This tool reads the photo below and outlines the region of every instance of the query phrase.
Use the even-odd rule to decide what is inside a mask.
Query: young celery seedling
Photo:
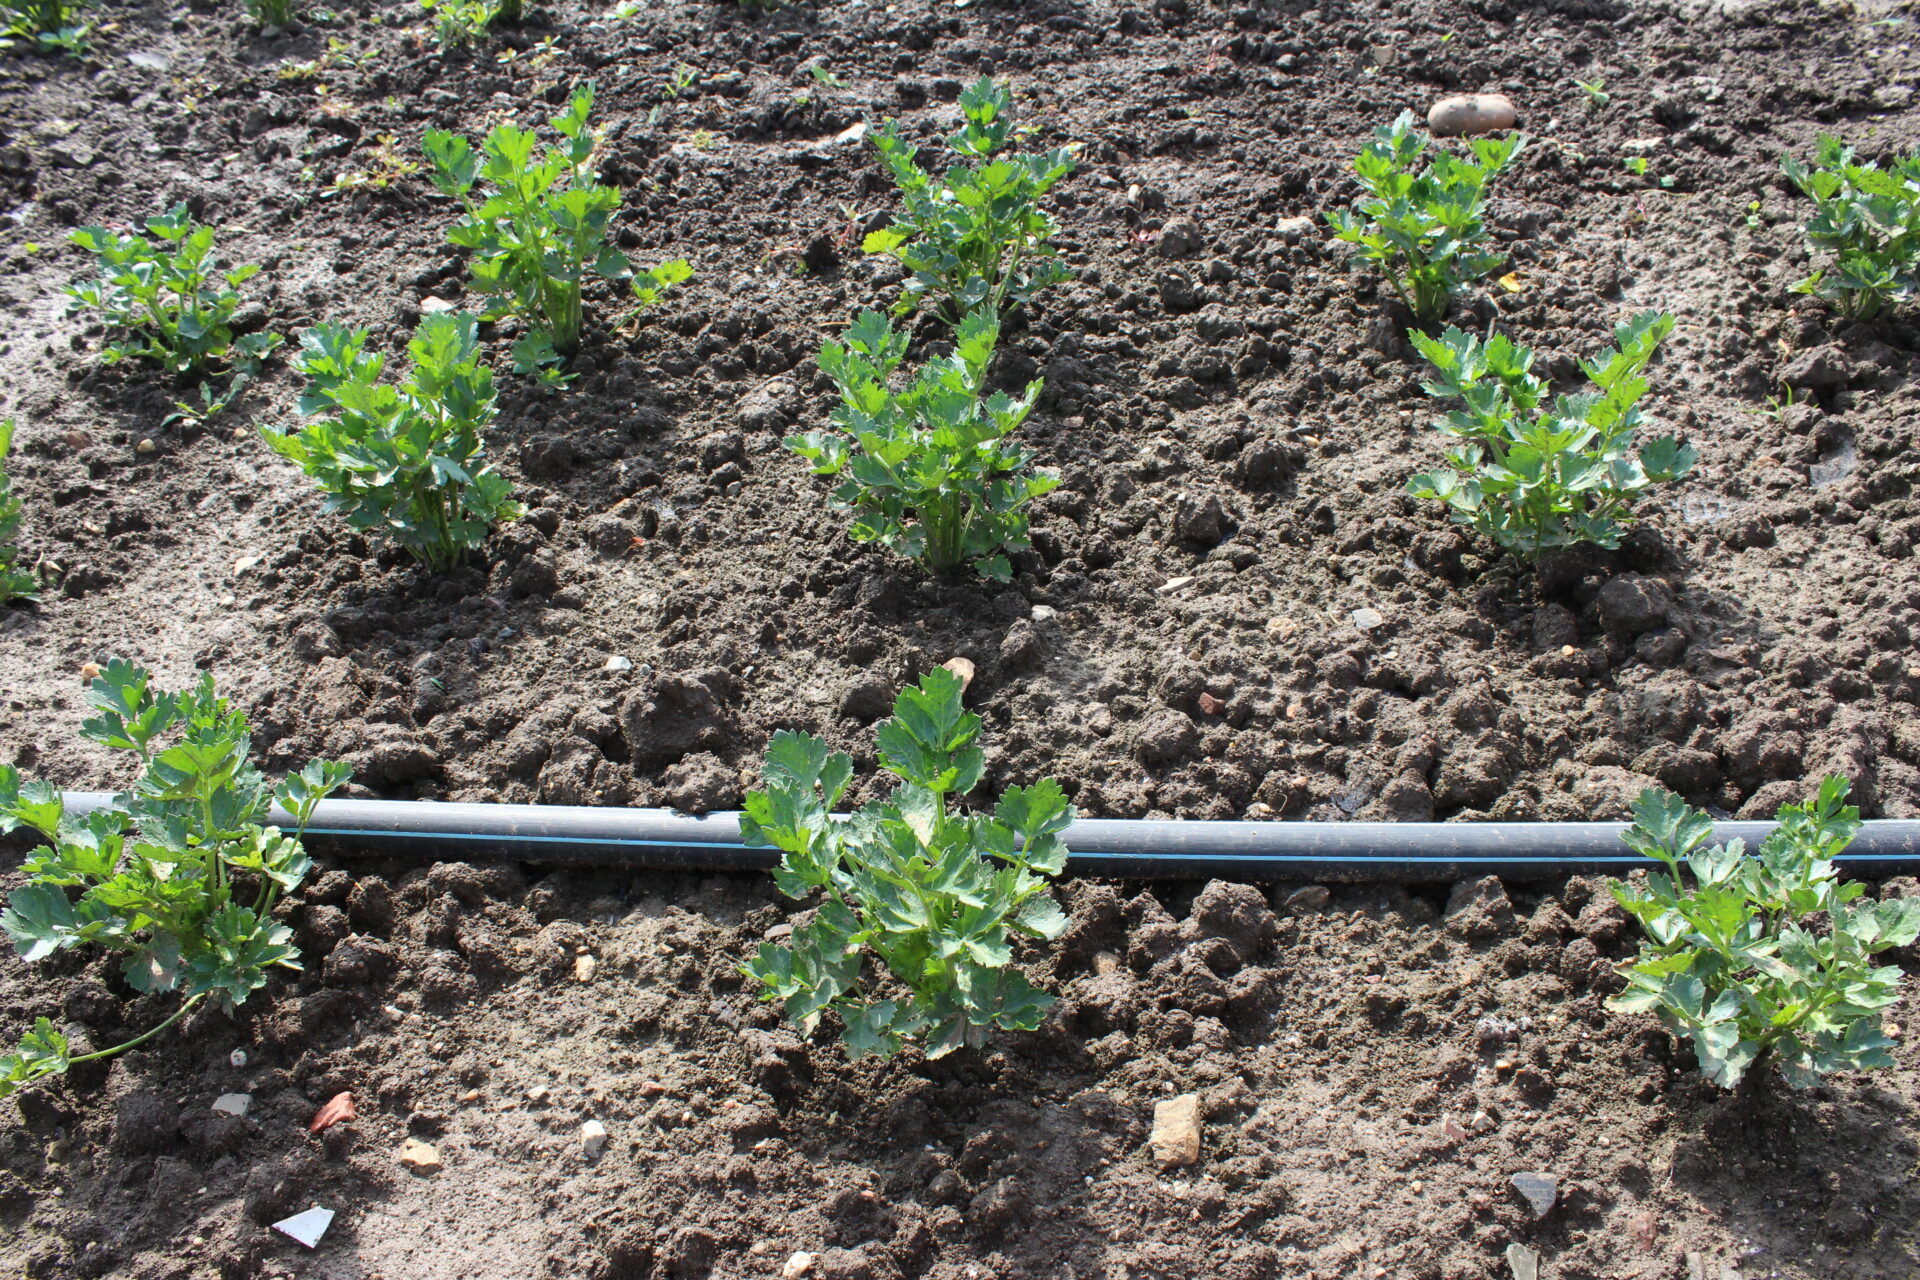
[[[1408,337],[1434,367],[1437,377],[1423,387],[1431,395],[1458,398],[1463,404],[1434,425],[1463,443],[1446,455],[1447,467],[1413,477],[1406,486],[1412,496],[1445,502],[1455,521],[1477,529],[1515,557],[1530,561],[1549,549],[1583,543],[1617,547],[1629,521],[1631,504],[1650,486],[1683,478],[1695,464],[1695,450],[1671,438],[1652,440],[1635,452],[1634,440],[1642,419],[1636,404],[1649,387],[1640,374],[1674,324],[1673,316],[1648,311],[1615,328],[1617,345],[1581,366],[1597,390],[1549,399],[1546,383],[1531,372],[1534,353],[1497,333],[1485,341],[1450,326],[1439,340],[1412,329]]]
[[[482,544],[494,524],[518,518],[524,508],[511,498],[511,484],[483,461],[485,433],[496,413],[492,373],[478,357],[476,320],[467,314],[443,313],[423,317],[409,350],[415,364],[411,378],[397,386],[380,383],[384,358],[364,351],[368,331],[321,324],[303,336],[299,367],[311,379],[299,407],[315,418],[299,430],[260,428],[269,445],[315,479],[326,494],[327,510],[344,513],[353,528],[390,538],[431,569],[445,569]]]
[[[9,49],[22,42],[30,43],[41,52],[62,52],[76,56],[83,54],[91,27],[80,19],[85,4],[65,0],[0,0],[0,49]]]
[[[621,202],[619,190],[594,181],[595,133],[586,124],[595,97],[591,84],[575,89],[567,109],[551,121],[562,141],[542,149],[534,132],[503,123],[487,136],[477,153],[467,140],[444,130],[429,130],[424,141],[437,189],[460,202],[465,212],[449,233],[450,242],[471,250],[472,284],[489,298],[483,319],[519,316],[529,328],[514,346],[515,370],[554,385],[566,381],[559,369],[580,347],[583,321],[582,285],[589,274],[630,283],[641,309],[693,273],[684,259],[637,272],[628,257],[606,242],[609,221]],[[476,201],[472,193],[483,177],[492,189]]]
[[[851,779],[852,759],[806,733],[776,732],[765,762],[765,790],[748,795],[740,826],[746,844],[784,852],[774,880],[782,893],[798,900],[819,896],[819,910],[786,944],[764,943],[742,970],[809,1036],[829,1010],[840,1019],[848,1056],[891,1056],[908,1043],[921,1043],[930,1059],[983,1043],[992,1029],[1033,1030],[1053,1001],[1010,964],[1013,934],[1049,941],[1063,933],[1068,921],[1048,892],[1046,878],[1060,873],[1068,853],[1060,838],[1075,813],[1054,780],[1008,789],[991,815],[953,810],[948,800],[971,792],[983,775],[979,717],[963,709],[959,676],[937,667],[897,697],[893,717],[877,730],[880,766],[902,780],[891,795],[845,817],[832,813]],[[885,968],[877,983],[865,978],[865,956],[870,950]]]
[[[1920,938],[1920,898],[1859,903],[1867,886],[1839,880],[1834,863],[1860,828],[1858,809],[1846,804],[1848,779],[1829,775],[1812,803],[1781,807],[1777,826],[1750,856],[1741,840],[1709,846],[1714,822],[1675,796],[1649,790],[1640,795],[1624,842],[1664,867],[1633,882],[1612,881],[1611,893],[1648,934],[1635,961],[1623,970],[1628,988],[1607,1002],[1617,1012],[1655,1012],[1673,1033],[1690,1041],[1703,1076],[1729,1090],[1771,1058],[1791,1088],[1809,1088],[1836,1071],[1861,1071],[1895,1065],[1882,1015],[1900,1000],[1901,967],[1875,964],[1872,957]]]
[[[1326,214],[1339,239],[1358,245],[1358,258],[1379,264],[1396,294],[1423,325],[1440,321],[1460,291],[1506,262],[1505,255],[1491,252],[1483,212],[1488,182],[1511,164],[1524,146],[1520,134],[1472,139],[1470,159],[1437,150],[1424,169],[1415,170],[1430,145],[1427,136],[1413,127],[1413,114],[1404,111],[1390,127],[1379,128],[1355,160],[1355,169],[1369,196],[1348,209]]]
[[[49,1018],[38,1018],[16,1052],[0,1058],[0,1098],[79,1062],[110,1057],[151,1039],[208,998],[229,1012],[265,984],[272,968],[301,968],[291,929],[271,914],[280,895],[296,890],[312,866],[300,839],[317,803],[348,780],[346,765],[315,761],[273,788],[251,763],[247,718],[218,696],[210,673],[185,694],[157,691],[145,669],[115,659],[91,683],[86,698],[95,715],[83,723],[82,733],[105,748],[136,753],[144,770],[132,789],[86,815],[67,814],[61,793],[47,782],[23,782],[12,766],[0,766],[0,834],[25,826],[49,841],[22,866],[28,882],[12,893],[0,924],[29,964],[77,947],[98,946],[125,955],[122,971],[129,985],[142,994],[180,992],[183,1001],[165,1021],[121,1044],[77,1056]],[[271,801],[295,819],[292,835],[268,824]]]
[[[109,327],[126,335],[103,348],[102,357],[110,363],[127,358],[150,357],[175,374],[206,370],[231,358],[240,373],[251,375],[281,341],[280,335],[261,333],[236,336],[231,323],[242,299],[237,287],[260,271],[256,264],[224,270],[216,254],[213,228],[195,222],[182,202],[164,214],[147,218],[146,227],[153,240],[138,234],[122,235],[95,225],[72,232],[71,241],[95,254],[102,275],[67,288],[73,310],[96,309]]]
[[[843,405],[832,414],[838,432],[816,431],[786,439],[786,447],[812,462],[815,474],[848,476],[832,495],[835,508],[855,513],[851,535],[856,542],[874,541],[919,562],[929,573],[947,574],[970,562],[981,576],[1004,583],[1012,578],[1007,554],[1028,548],[1028,506],[1059,485],[1056,474],[1028,469],[1032,454],[1007,439],[1026,419],[1043,384],[1035,380],[1018,400],[1001,392],[983,397],[981,388],[998,336],[998,323],[986,307],[971,313],[960,327],[954,352],[925,366],[909,386],[895,393],[887,384],[905,357],[909,338],[876,312],[865,312],[848,331],[846,344],[827,342],[818,363],[839,388]]]
[[[903,316],[930,299],[956,328],[971,312],[984,308],[996,319],[1048,286],[1070,278],[1049,240],[1057,228],[1038,200],[1076,168],[1072,154],[1065,147],[1044,153],[1002,155],[1013,133],[1010,90],[984,76],[960,95],[965,124],[948,142],[962,160],[937,177],[918,166],[916,149],[900,138],[896,122],[889,120],[875,142],[901,193],[906,208],[891,227],[867,235],[864,248],[896,257],[911,273],[895,313]]]
[[[1815,213],[1805,226],[1808,243],[1833,255],[1832,264],[1792,286],[1796,292],[1822,297],[1851,317],[1871,321],[1888,308],[1920,294],[1920,151],[1894,158],[1888,169],[1855,160],[1855,152],[1835,137],[1821,134],[1812,168],[1791,156],[1782,157],[1782,171],[1795,186],[1815,202]]]
[[[0,420],[0,606],[16,600],[37,601],[39,585],[34,575],[19,564],[20,552],[15,543],[21,524],[22,503],[12,492],[12,482],[5,466],[15,428],[14,419]]]

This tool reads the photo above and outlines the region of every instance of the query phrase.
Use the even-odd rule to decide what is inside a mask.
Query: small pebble
[[[440,1156],[435,1146],[417,1139],[409,1138],[403,1142],[398,1155],[399,1163],[417,1173],[429,1174],[438,1172],[442,1166]]]
[[[82,665],[79,672],[84,680],[90,682],[98,678],[101,673],[101,668],[97,663],[87,662]]]
[[[596,966],[595,958],[591,955],[583,954],[576,956],[574,964],[574,976],[576,981],[584,983],[590,981],[594,974]]]
[[[795,1251],[784,1265],[781,1272],[782,1280],[795,1280],[810,1273],[813,1269],[816,1261],[815,1255],[805,1251]]]
[[[218,1112],[235,1116],[244,1116],[251,1105],[251,1095],[243,1093],[226,1093],[219,1096],[212,1104],[212,1109]]]
[[[250,1057],[244,1048],[235,1048],[229,1055],[230,1065],[235,1069],[244,1069],[248,1063]]]
[[[1501,94],[1465,94],[1446,97],[1435,103],[1428,112],[1428,125],[1433,134],[1444,137],[1488,133],[1512,128],[1517,121],[1517,113],[1512,100]]]
[[[608,658],[603,665],[603,670],[609,672],[627,672],[633,669],[633,662],[627,657],[616,655]]]
[[[136,447],[136,452],[144,456],[154,454],[157,450],[157,445],[150,437],[140,440]]]
[[[600,1121],[591,1119],[582,1124],[579,1131],[579,1141],[583,1157],[590,1161],[598,1158],[604,1149],[608,1140],[608,1131]]]

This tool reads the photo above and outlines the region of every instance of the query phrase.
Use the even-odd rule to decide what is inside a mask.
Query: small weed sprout
[[[876,312],[864,312],[848,331],[846,344],[827,342],[818,362],[839,389],[843,404],[831,415],[839,431],[815,431],[786,439],[786,447],[811,462],[815,474],[848,477],[833,493],[833,507],[855,514],[851,535],[855,542],[877,542],[920,563],[929,573],[947,574],[970,562],[981,576],[1000,583],[1012,580],[1007,553],[1028,549],[1028,506],[1060,484],[1057,475],[1028,468],[1032,453],[1007,439],[1025,421],[1042,386],[1036,379],[1017,400],[1000,391],[983,397],[981,388],[999,333],[991,312],[983,308],[970,314],[959,329],[954,352],[925,366],[908,386],[896,393],[887,384],[905,357],[909,338]]]
[[[310,379],[299,408],[314,419],[296,431],[261,427],[268,444],[315,479],[326,494],[326,509],[344,514],[352,528],[389,537],[430,569],[445,569],[482,544],[493,524],[519,518],[524,508],[510,497],[510,483],[482,461],[486,432],[496,413],[492,374],[477,356],[477,322],[468,314],[444,313],[423,317],[409,348],[415,366],[411,378],[397,386],[380,383],[384,357],[364,351],[367,331],[322,324],[303,336],[298,366]]]
[[[1691,1042],[1703,1075],[1729,1089],[1771,1058],[1790,1087],[1811,1088],[1826,1074],[1894,1065],[1881,1014],[1898,1000],[1901,969],[1872,964],[1872,956],[1920,938],[1920,898],[1854,905],[1866,886],[1839,880],[1834,863],[1859,829],[1858,809],[1846,804],[1848,780],[1830,775],[1810,804],[1783,806],[1776,828],[1751,856],[1740,839],[1709,847],[1713,820],[1671,795],[1647,790],[1633,807],[1635,822],[1623,835],[1628,846],[1665,867],[1635,883],[1612,882],[1612,894],[1648,934],[1635,961],[1624,972],[1628,989],[1607,1003],[1615,1011],[1656,1013],[1673,1033]]]
[[[37,601],[39,585],[34,575],[20,565],[20,551],[16,544],[22,521],[22,502],[12,492],[12,479],[5,465],[16,426],[13,419],[0,420],[0,606],[16,600]]]
[[[962,160],[937,176],[919,167],[916,148],[900,139],[897,122],[889,120],[875,141],[901,193],[905,209],[891,227],[867,235],[864,249],[897,258],[910,272],[896,314],[905,315],[930,299],[952,325],[984,306],[996,320],[1046,287],[1070,278],[1049,240],[1058,228],[1038,202],[1054,185],[1074,171],[1076,161],[1065,147],[1042,153],[1001,155],[1013,134],[1010,90],[984,76],[960,94],[965,124],[948,142]]]
[[[1586,104],[1589,110],[1600,110],[1611,102],[1611,94],[1606,91],[1603,80],[1597,78],[1591,81],[1583,81],[1576,79],[1573,84],[1585,93]]]
[[[1430,395],[1458,398],[1463,404],[1434,425],[1464,443],[1447,454],[1446,468],[1413,477],[1407,485],[1412,496],[1445,502],[1457,522],[1475,528],[1521,560],[1533,560],[1546,550],[1581,543],[1615,548],[1624,532],[1632,503],[1652,484],[1675,481],[1688,473],[1696,461],[1693,449],[1668,437],[1651,441],[1634,454],[1634,439],[1642,420],[1636,404],[1648,388],[1640,374],[1674,324],[1673,316],[1648,311],[1615,328],[1617,346],[1581,365],[1596,390],[1549,399],[1547,384],[1530,371],[1535,353],[1497,334],[1485,342],[1450,326],[1439,340],[1412,329],[1408,337],[1433,366],[1437,377],[1423,386]]]
[[[10,49],[21,43],[28,43],[41,52],[62,52],[76,56],[83,54],[91,27],[82,21],[81,14],[86,5],[65,0],[0,0],[0,49]]]
[[[1472,139],[1470,159],[1436,150],[1426,168],[1415,171],[1431,141],[1414,126],[1411,112],[1403,112],[1390,127],[1380,127],[1355,160],[1355,172],[1369,195],[1351,208],[1326,215],[1338,238],[1358,246],[1357,257],[1380,266],[1396,294],[1422,325],[1439,322],[1458,293],[1505,263],[1505,255],[1490,251],[1483,211],[1489,181],[1508,167],[1522,150],[1525,138],[1517,134]]]
[[[528,331],[513,346],[515,370],[553,385],[566,381],[559,367],[579,349],[582,333],[582,288],[587,275],[629,282],[641,309],[654,303],[666,289],[692,276],[684,260],[637,272],[628,258],[607,242],[607,224],[621,202],[619,190],[594,181],[595,134],[586,123],[594,99],[591,85],[582,85],[573,92],[568,109],[551,122],[563,140],[542,150],[535,133],[505,123],[491,131],[477,154],[467,140],[442,130],[428,130],[424,142],[437,189],[459,201],[466,213],[448,234],[450,242],[471,250],[472,285],[487,296],[486,320],[514,314],[525,322]],[[475,201],[474,187],[484,177],[492,190]]]
[[[223,270],[216,254],[213,228],[194,222],[183,202],[145,222],[152,239],[138,234],[123,235],[95,225],[72,232],[71,241],[95,254],[102,275],[67,288],[73,310],[95,310],[109,327],[126,335],[103,348],[102,356],[109,364],[127,358],[150,357],[175,374],[207,370],[231,358],[239,372],[250,375],[281,341],[279,335],[260,333],[236,336],[231,325],[242,299],[238,287],[260,270],[256,264]]]
[[[1856,161],[1854,150],[1830,135],[1820,135],[1812,168],[1790,155],[1782,158],[1782,172],[1817,206],[1804,231],[1810,246],[1833,254],[1832,264],[1793,286],[1795,291],[1821,297],[1852,318],[1871,321],[1889,306],[1912,299],[1920,288],[1920,151],[1895,158],[1888,169]]]
[[[73,948],[99,946],[125,955],[121,973],[142,994],[179,992],[183,1003],[162,1023],[122,1044],[75,1057],[50,1019],[38,1018],[16,1052],[0,1058],[0,1097],[82,1061],[108,1057],[147,1041],[208,998],[229,1012],[265,983],[272,968],[301,968],[291,929],[272,916],[277,899],[297,889],[311,867],[300,838],[318,802],[348,779],[346,765],[315,761],[273,788],[250,762],[249,723],[218,696],[210,673],[186,694],[159,692],[145,669],[114,659],[90,685],[86,700],[95,714],[81,729],[96,744],[137,754],[144,772],[132,788],[91,813],[68,814],[59,791],[46,782],[24,782],[11,766],[0,766],[0,834],[25,826],[49,842],[23,865],[28,883],[13,892],[0,924],[29,964]],[[268,823],[274,801],[295,820],[292,835]]]
[[[960,678],[938,667],[897,697],[893,718],[878,728],[879,765],[902,780],[891,795],[844,817],[832,813],[852,777],[852,759],[805,733],[776,732],[765,762],[765,789],[748,795],[740,823],[746,845],[782,849],[775,884],[789,898],[821,900],[813,919],[795,930],[790,944],[764,943],[743,970],[809,1036],[829,1010],[841,1020],[848,1056],[891,1056],[909,1042],[921,1042],[929,1059],[984,1042],[992,1030],[1033,1030],[1053,1002],[1012,965],[1011,935],[1055,940],[1069,923],[1048,892],[1046,880],[1063,870],[1068,852],[1059,837],[1075,814],[1054,780],[1008,789],[991,815],[950,812],[948,798],[970,793],[984,772],[979,717],[963,709]],[[875,982],[864,973],[869,949],[885,969]]]

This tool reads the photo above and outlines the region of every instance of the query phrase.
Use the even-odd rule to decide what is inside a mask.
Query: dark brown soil
[[[1765,814],[1831,768],[1849,773],[1870,816],[1920,816],[1919,382],[1912,313],[1850,329],[1786,290],[1808,268],[1776,159],[1830,129],[1877,153],[1920,143],[1910,5],[1457,3],[960,7],[911,1],[749,15],[724,5],[660,5],[624,23],[574,5],[536,6],[524,32],[474,55],[433,54],[416,8],[355,3],[296,35],[260,38],[230,9],[113,6],[92,63],[0,56],[2,412],[14,415],[29,552],[60,574],[42,607],[0,610],[0,758],[71,787],[119,782],[78,738],[81,662],[124,653],[178,684],[208,666],[254,718],[270,766],[343,755],[375,795],[729,808],[774,727],[812,728],[870,759],[869,725],[901,681],[954,654],[976,661],[993,789],[1051,773],[1089,816],[1605,818],[1652,780],[1725,811]],[[1601,1013],[1607,966],[1627,945],[1585,882],[1440,927],[1441,902],[1396,889],[1350,889],[1237,948],[1192,894],[1080,885],[1055,1022],[974,1059],[849,1070],[829,1045],[801,1048],[741,991],[732,966],[785,909],[762,883],[439,871],[393,880],[398,904],[332,875],[298,908],[311,976],[21,1106],[0,1184],[1,1260],[34,1276],[758,1276],[812,1250],[820,1276],[1458,1278],[1500,1274],[1509,1240],[1537,1246],[1553,1279],[1704,1276],[1912,1277],[1916,1272],[1915,1065],[1807,1095],[1728,1099],[1697,1083],[1652,1025]],[[86,269],[65,233],[188,199],[261,274],[262,322],[290,334],[321,318],[367,325],[398,351],[426,296],[459,299],[464,268],[419,177],[329,194],[333,178],[416,153],[421,130],[535,113],[581,77],[597,81],[624,244],[644,260],[689,256],[699,276],[631,334],[592,333],[569,394],[509,390],[493,449],[534,511],[471,569],[433,580],[346,532],[246,424],[291,419],[297,380],[279,366],[209,431],[162,425],[181,391],[138,369],[102,369],[58,290]],[[851,223],[894,203],[872,151],[830,139],[891,114],[931,141],[951,126],[960,82],[987,70],[1013,81],[1041,145],[1080,144],[1083,166],[1055,200],[1077,278],[1015,319],[997,376],[1048,381],[1028,436],[1065,477],[1010,588],[930,583],[878,550],[855,549],[781,436],[823,420],[830,397],[811,365],[823,333],[894,294],[894,272],[854,251]],[[1535,141],[1492,209],[1522,289],[1469,299],[1459,322],[1499,321],[1565,376],[1631,310],[1672,308],[1681,326],[1653,371],[1655,422],[1688,434],[1704,460],[1623,550],[1517,576],[1400,489],[1439,449],[1400,317],[1317,229],[1368,129],[1452,89],[1507,90]],[[149,1018],[106,972],[6,967],[5,1026],[47,1013],[102,1040]],[[1163,1177],[1142,1150],[1154,1098],[1191,1089],[1210,1109],[1203,1163]],[[313,1256],[259,1225],[317,1199],[342,1215]],[[1537,1223],[1506,1183],[1522,1169],[1559,1175],[1561,1202]],[[442,1145],[445,1172],[417,1180],[393,1162],[408,1126]],[[363,1117],[323,1141],[304,1136],[313,1108],[351,1087]],[[582,1164],[574,1133],[593,1114],[614,1133],[599,1164]],[[213,1095],[252,1091],[244,1120],[212,1117]],[[1486,1112],[1492,1129],[1451,1142],[1442,1122]],[[1604,79],[1611,103],[1591,110],[1573,79]]]
[[[1903,1045],[1898,1069],[1798,1095],[1773,1083],[1740,1098],[1705,1084],[1650,1021],[1606,1016],[1600,1002],[1632,940],[1603,888],[1582,880],[1539,895],[1489,881],[1431,895],[1390,887],[1337,888],[1325,909],[1238,886],[1068,885],[1074,929],[1037,974],[1062,997],[1043,1030],[943,1061],[849,1066],[828,1040],[805,1046],[744,988],[736,966],[789,909],[762,880],[554,873],[528,886],[519,869],[446,864],[388,877],[324,873],[295,914],[310,973],[243,1009],[27,1098],[0,1126],[0,1261],[31,1276],[129,1276],[147,1280],[288,1275],[348,1279],[773,1277],[800,1250],[824,1277],[1007,1277],[1468,1280],[1504,1274],[1506,1245],[1524,1243],[1561,1280],[1684,1277],[1695,1253],[1709,1276],[1906,1278],[1920,1268],[1916,1130],[1920,1054]],[[9,1020],[45,1012],[104,1042],[144,1014],[102,970],[28,981],[10,967],[3,994]],[[1163,1172],[1146,1144],[1155,1100],[1199,1093],[1206,1117],[1199,1165]],[[340,1214],[311,1255],[263,1225],[316,1202]],[[1558,1178],[1558,1202],[1538,1219],[1509,1181],[1519,1171]],[[360,1117],[311,1138],[307,1120],[339,1091],[352,1090]],[[396,1163],[408,1135],[436,1144],[444,1168],[420,1177]],[[611,1133],[598,1161],[582,1158],[577,1131],[591,1117]],[[253,1096],[245,1118],[216,1116],[210,1103],[229,1090]],[[1920,1006],[1911,996],[1893,1017],[1912,1026]]]

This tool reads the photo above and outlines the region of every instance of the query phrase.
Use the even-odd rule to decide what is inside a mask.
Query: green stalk
[[[68,1059],[69,1066],[113,1056],[138,1046],[157,1035],[178,1021],[191,1009],[204,998],[206,993],[202,992],[187,999],[173,1014],[151,1029],[117,1046]]]

